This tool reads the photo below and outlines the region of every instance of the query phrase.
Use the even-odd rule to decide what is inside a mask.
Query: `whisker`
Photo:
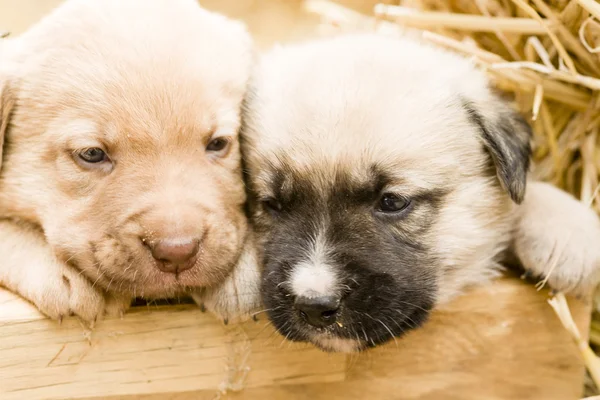
[[[112,283],[114,279],[114,277],[112,277],[106,289],[107,293],[108,292]]]
[[[255,316],[259,314],[271,311],[274,311],[282,307],[283,306],[278,306],[278,307],[266,309],[261,310],[251,314],[251,316]]]
[[[399,310],[395,309],[394,311],[395,311],[401,315],[404,319],[409,321],[413,324],[411,325],[409,324],[410,327],[414,329],[418,326],[417,325],[415,321],[410,318],[410,316],[406,315],[406,314]]]
[[[92,290],[93,289],[98,281],[104,276],[104,272],[102,272],[97,278],[94,282],[92,286]]]
[[[397,300],[402,303],[419,309],[425,312],[427,312],[429,311],[415,304],[408,302],[400,300]]]

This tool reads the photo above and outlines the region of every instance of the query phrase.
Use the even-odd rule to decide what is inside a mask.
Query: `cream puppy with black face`
[[[244,209],[246,196],[242,179],[238,138],[241,103],[246,87],[252,60],[252,43],[243,25],[202,9],[192,0],[69,0],[19,38],[3,41],[0,65],[0,148],[2,152],[0,183],[0,249],[2,257],[0,284],[26,297],[48,315],[57,319],[72,313],[92,322],[108,308],[122,312],[133,297],[170,297],[200,287],[219,287],[238,260],[248,231]]]
[[[242,145],[252,197],[251,205],[264,269],[261,294],[270,318],[282,335],[295,341],[309,341],[323,349],[333,351],[354,351],[377,345],[423,324],[432,309],[452,298],[468,286],[482,283],[497,275],[507,250],[517,248],[518,255],[526,258],[526,267],[543,276],[552,246],[562,239],[562,223],[572,217],[585,229],[587,237],[576,232],[555,271],[555,286],[578,292],[598,282],[600,263],[600,224],[597,217],[571,197],[543,184],[533,184],[525,194],[530,154],[530,130],[528,124],[504,101],[491,92],[485,75],[464,58],[406,38],[389,38],[369,34],[344,36],[277,49],[262,58],[248,96]],[[542,222],[535,219],[535,212],[550,211]],[[585,257],[577,255],[587,245]],[[568,215],[555,213],[560,209]]]

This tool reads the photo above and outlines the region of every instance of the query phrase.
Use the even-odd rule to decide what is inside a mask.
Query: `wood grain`
[[[224,396],[237,399],[458,399],[577,399],[583,388],[583,366],[576,348],[547,304],[547,295],[516,279],[507,278],[470,292],[433,315],[425,327],[383,347],[358,355],[326,354],[307,345],[287,343],[264,320],[227,327],[190,305],[135,308],[122,319],[103,320],[90,335],[75,319],[65,320],[61,326],[44,318],[31,306],[8,292],[0,292],[0,398],[4,400],[19,399],[212,399],[228,382],[233,390]],[[574,316],[583,332],[587,332],[589,321],[589,305],[571,299]]]

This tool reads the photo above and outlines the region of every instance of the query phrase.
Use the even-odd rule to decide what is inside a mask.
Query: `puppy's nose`
[[[199,239],[187,238],[166,238],[148,244],[152,255],[158,261],[158,267],[161,271],[171,273],[178,273],[186,270],[192,268],[195,263],[200,243]],[[143,243],[149,243],[145,241]]]
[[[295,306],[304,320],[315,327],[325,327],[333,324],[336,320],[340,303],[340,298],[332,296],[309,297],[301,296],[296,298],[295,302]]]

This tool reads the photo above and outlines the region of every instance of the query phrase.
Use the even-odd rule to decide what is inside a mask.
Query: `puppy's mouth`
[[[201,274],[202,267],[198,266],[179,273],[167,273],[159,271],[157,267],[153,265],[133,268],[131,264],[117,268],[117,265],[105,265],[99,262],[91,272],[89,268],[78,265],[74,265],[96,285],[108,292],[131,295],[131,297],[152,298],[169,298],[184,295],[200,287],[206,286],[215,279],[225,279],[220,273],[218,278],[214,278]],[[73,260],[69,263],[73,266]]]
[[[225,279],[239,257],[241,249],[237,249],[232,242],[231,247],[215,249],[201,249],[194,260],[184,268],[167,268],[163,262],[153,257],[147,249],[142,246],[128,246],[126,242],[111,239],[100,243],[90,243],[88,251],[63,257],[73,266],[79,270],[98,287],[110,292],[145,298],[169,298],[178,296],[199,288],[208,286]]]
[[[133,297],[150,298],[167,298],[184,294],[205,285],[206,280],[201,278],[196,271],[199,267],[194,268],[178,273],[167,273],[161,272],[149,274],[145,274],[143,269],[138,269],[131,275],[123,273],[113,273],[105,271],[102,280],[102,286],[107,292],[128,293]],[[157,269],[153,265],[151,269]]]
[[[291,304],[279,304],[268,311],[268,316],[280,334],[288,340],[302,342],[309,342],[324,351],[331,352],[351,353],[358,352],[381,345],[401,337],[407,332],[419,327],[427,320],[430,309],[418,306],[397,308],[390,304],[390,308],[368,311],[359,310],[344,306],[336,312],[333,323],[321,324],[309,320]],[[369,308],[367,298],[353,299],[352,302],[358,302]],[[282,297],[290,299],[290,295],[286,294]]]

